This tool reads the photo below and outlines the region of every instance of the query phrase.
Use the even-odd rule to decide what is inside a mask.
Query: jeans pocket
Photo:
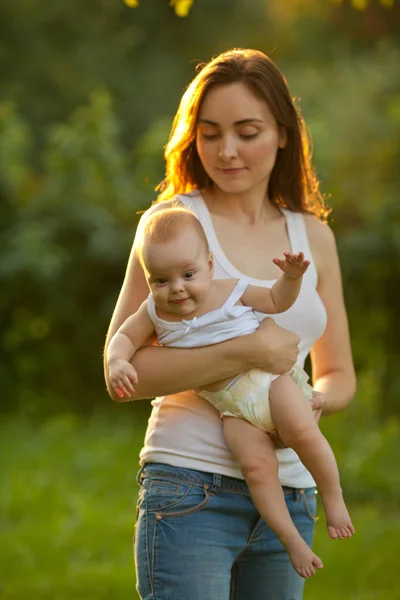
[[[139,496],[138,506],[139,510],[143,507],[147,513],[156,513],[157,519],[170,517],[181,516],[195,512],[202,509],[207,503],[209,498],[209,486],[189,483],[174,479],[155,477],[148,477],[143,483]]]
[[[302,502],[304,508],[309,518],[315,523],[318,519],[317,515],[316,517],[317,503],[316,497],[317,491],[315,490],[301,490]]]

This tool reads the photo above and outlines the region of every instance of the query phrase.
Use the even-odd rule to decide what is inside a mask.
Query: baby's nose
[[[172,291],[175,293],[182,291],[184,287],[183,284],[182,280],[177,280],[172,283]]]

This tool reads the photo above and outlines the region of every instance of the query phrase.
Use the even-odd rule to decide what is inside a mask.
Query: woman
[[[298,299],[293,307],[273,320],[260,315],[261,327],[253,334],[208,347],[186,350],[182,349],[145,347],[136,354],[133,363],[140,377],[134,399],[162,396],[155,399],[140,460],[138,515],[135,550],[139,594],[142,599],[185,600],[245,600],[300,600],[305,581],[294,571],[282,544],[259,518],[242,477],[225,444],[219,415],[206,401],[191,391],[257,366],[276,373],[286,373],[295,363],[302,365],[311,349],[315,395],[312,407],[327,415],[345,408],[355,392],[355,379],[335,241],[329,227],[319,219],[326,214],[311,163],[302,118],[293,104],[284,77],[270,59],[256,50],[234,50],[222,54],[203,67],[185,92],[175,118],[166,151],[167,173],[158,202],[146,214],[180,204],[194,212],[203,226],[214,258],[215,278],[247,278],[256,285],[270,286],[279,274],[271,259],[287,250],[304,253],[311,261]],[[315,511],[315,483],[291,449],[281,449],[276,451],[280,463],[279,474],[292,519],[308,545],[312,545]],[[149,292],[136,253],[134,243],[122,290],[109,328],[108,341],[122,323],[146,298]],[[109,392],[116,401],[120,400],[108,384]]]

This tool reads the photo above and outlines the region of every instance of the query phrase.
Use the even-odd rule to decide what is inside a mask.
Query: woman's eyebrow
[[[234,122],[235,127],[236,126],[241,125],[249,123],[258,122],[262,123],[264,122],[262,119],[258,118],[247,118],[245,119],[239,120]],[[199,118],[198,123],[207,124],[213,126],[220,126],[216,122],[206,119],[200,119]]]

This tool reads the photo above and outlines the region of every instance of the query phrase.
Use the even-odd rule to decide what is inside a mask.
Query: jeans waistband
[[[224,490],[236,493],[249,494],[249,490],[245,481],[216,473],[206,472],[178,467],[162,463],[146,463],[139,471],[137,477],[137,481],[140,485],[146,477],[164,477],[195,485],[203,486],[207,485],[210,491]],[[300,495],[304,493],[304,489],[282,486],[284,494],[291,495],[296,498]]]

